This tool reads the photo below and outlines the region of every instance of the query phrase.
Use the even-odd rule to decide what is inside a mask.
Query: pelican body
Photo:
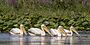
[[[55,29],[52,29],[51,27],[50,31],[53,36],[61,36],[61,34],[59,30]]]
[[[29,31],[29,34],[34,36],[37,35],[45,36],[45,32],[38,28],[31,28],[27,31]]]

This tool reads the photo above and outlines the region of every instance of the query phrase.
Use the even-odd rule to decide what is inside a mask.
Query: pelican
[[[45,36],[46,35],[45,31],[46,32],[50,35],[52,36],[52,35],[44,24],[42,24],[41,27],[41,29],[37,28],[31,28],[27,31],[29,31],[29,35],[34,36],[38,35]]]
[[[27,34],[23,25],[22,23],[20,26],[20,30],[19,28],[12,28],[10,32],[10,34],[15,35],[21,35],[26,34],[27,36]]]
[[[61,26],[59,26],[59,29],[61,33],[61,35],[66,36],[73,36],[73,32],[75,32],[79,37],[80,35],[75,29],[72,25],[70,28],[70,30],[65,29]]]
[[[60,26],[56,29],[52,29],[51,27],[50,31],[53,36],[63,36],[61,35],[65,36],[68,34],[62,29],[65,29],[61,26]]]
[[[79,37],[80,35],[72,25],[70,28],[71,36],[73,36],[73,32],[75,32]]]

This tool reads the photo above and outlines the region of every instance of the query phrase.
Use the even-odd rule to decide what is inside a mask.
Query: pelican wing
[[[55,30],[57,34],[57,36],[61,36],[61,34],[59,30]]]
[[[67,34],[64,29],[62,29],[60,31],[63,35],[64,33],[66,37],[67,35]]]
[[[67,34],[67,36],[72,36],[73,34],[73,32],[69,30],[65,29],[64,29]]]
[[[37,28],[31,28],[27,31],[29,31],[35,34],[41,34],[41,29]]]
[[[51,34],[53,35],[57,35],[56,29],[50,29]]]
[[[18,28],[12,28],[10,32],[14,33],[18,33],[16,34],[20,33],[20,29]]]
[[[66,29],[63,30],[67,33],[70,33],[70,31]]]

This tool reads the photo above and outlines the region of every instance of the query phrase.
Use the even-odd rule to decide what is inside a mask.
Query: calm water
[[[90,35],[88,34],[81,34],[81,37],[74,36],[72,37],[46,37],[34,36],[36,37],[28,36],[21,37],[19,36],[13,36],[7,33],[0,33],[0,45],[90,45]]]

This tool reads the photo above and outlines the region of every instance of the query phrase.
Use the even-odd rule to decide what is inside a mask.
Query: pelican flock
[[[41,30],[40,28],[32,28],[28,29],[28,34],[32,36],[46,36],[47,34],[51,36],[73,36],[73,32],[75,32],[79,37],[80,35],[75,29],[72,25],[69,30],[63,28],[65,27],[61,26],[60,26],[56,29],[51,28],[50,30],[47,28],[45,24],[42,24],[41,26]],[[12,28],[10,32],[10,34],[15,35],[25,35],[23,34],[27,35],[26,31],[23,25],[21,23],[20,28],[21,29],[17,28]]]
[[[62,36],[73,36],[73,32],[75,32],[79,37],[80,35],[72,25],[70,28],[70,30],[64,29],[63,26],[59,26],[58,30],[60,30]]]
[[[50,29],[51,34],[54,36],[73,36],[73,32],[75,32],[79,37],[80,35],[75,29],[72,25],[70,28],[70,30],[64,29],[63,26],[60,26],[56,29]]]

